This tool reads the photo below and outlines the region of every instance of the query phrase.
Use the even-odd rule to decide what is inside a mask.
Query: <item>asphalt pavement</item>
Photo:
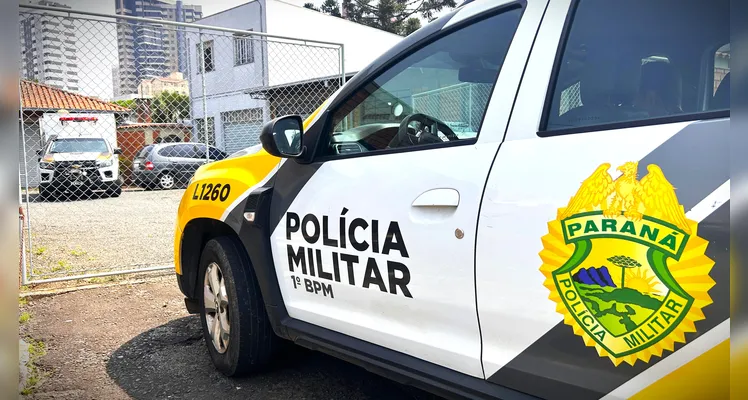
[[[48,353],[36,362],[44,377],[26,398],[31,399],[209,399],[265,399],[269,400],[306,399],[334,400],[385,399],[437,399],[431,395],[372,374],[363,369],[323,354],[294,346],[265,373],[239,379],[230,379],[217,372],[210,362],[197,316],[187,314],[174,278],[167,276],[145,283],[88,289],[32,300],[21,307],[21,312],[29,312],[30,319],[21,325],[20,334],[23,339],[43,342]]]

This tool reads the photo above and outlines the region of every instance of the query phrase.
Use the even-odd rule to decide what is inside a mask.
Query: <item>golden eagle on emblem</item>
[[[622,214],[627,218],[634,220],[640,220],[644,214],[670,222],[687,233],[691,233],[683,208],[678,202],[675,189],[665,177],[659,166],[652,164],[647,166],[648,173],[641,180],[637,180],[638,162],[626,162],[615,170],[622,172],[621,176],[614,180],[608,171],[611,166],[610,162],[601,164],[590,177],[583,181],[578,191],[570,200],[566,208],[559,213],[559,218],[564,219],[583,211],[591,211],[598,207],[603,210],[603,215],[607,217],[616,217]]]

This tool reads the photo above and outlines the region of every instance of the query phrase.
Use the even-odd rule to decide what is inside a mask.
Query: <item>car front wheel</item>
[[[203,334],[209,354],[216,368],[226,376],[240,376],[260,370],[269,363],[278,346],[279,338],[275,336],[267,316],[257,280],[248,259],[237,239],[229,237],[221,237],[210,240],[206,245],[201,256],[199,275],[202,291],[199,301],[200,305]]]

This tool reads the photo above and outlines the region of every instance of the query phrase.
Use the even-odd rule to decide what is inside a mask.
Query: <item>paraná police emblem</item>
[[[637,177],[638,162],[628,162],[616,168],[621,174],[616,180],[610,175],[610,163],[601,164],[583,183],[566,207],[558,209],[557,220],[549,222],[549,233],[542,238],[543,248],[540,254],[546,287],[550,290],[549,298],[557,304],[557,310],[587,346],[594,347],[601,357],[607,357],[617,366],[623,361],[633,366],[638,359],[648,363],[652,355],[661,357],[664,350],[673,351],[675,342],[686,343],[685,333],[696,331],[695,322],[704,319],[702,308],[712,303],[708,292],[715,284],[708,274],[715,263],[705,255],[708,242],[697,235],[697,222],[688,219],[676,196],[675,190],[665,177],[660,167],[653,164],[647,166],[648,173],[639,181]]]

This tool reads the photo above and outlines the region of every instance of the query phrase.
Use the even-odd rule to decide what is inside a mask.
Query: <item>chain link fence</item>
[[[491,96],[492,85],[479,83],[462,83],[438,89],[419,93],[412,95],[412,103],[413,112],[422,113],[429,115],[438,115],[452,130],[459,137],[475,137],[481,125],[485,109]]]
[[[175,217],[181,194],[198,167],[259,146],[259,133],[264,122],[287,113],[308,116],[343,83],[342,45],[270,36],[264,33],[112,15],[106,15],[22,5],[19,17],[21,52],[19,173],[25,249],[22,276],[24,284],[171,268]]]

